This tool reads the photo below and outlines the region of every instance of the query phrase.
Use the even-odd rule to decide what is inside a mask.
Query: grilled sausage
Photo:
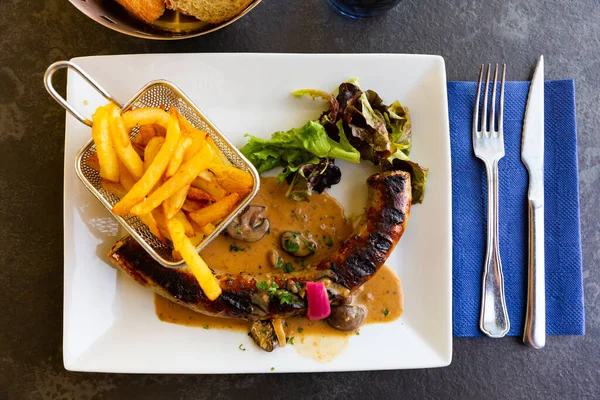
[[[354,231],[334,256],[319,261],[306,270],[280,275],[271,275],[266,283],[271,290],[263,290],[265,278],[244,274],[234,275],[223,272],[214,271],[222,289],[222,296],[211,302],[204,294],[197,281],[188,268],[170,269],[158,264],[132,237],[125,237],[114,246],[108,257],[118,268],[144,286],[168,299],[198,312],[214,316],[257,320],[287,317],[306,313],[305,283],[309,281],[324,281],[331,304],[338,304],[354,290],[371,278],[385,262],[404,232],[409,217],[411,204],[411,191],[410,174],[402,171],[387,171],[367,178],[368,198],[364,216]]]

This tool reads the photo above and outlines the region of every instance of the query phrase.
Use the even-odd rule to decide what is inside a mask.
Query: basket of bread
[[[89,17],[99,23],[111,29],[128,35],[150,39],[169,40],[194,37],[209,33],[222,28],[236,21],[248,13],[258,4],[261,0],[107,0],[90,0],[83,2],[79,0],[70,0],[72,4]]]

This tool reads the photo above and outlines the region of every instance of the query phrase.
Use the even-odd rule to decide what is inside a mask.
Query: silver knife
[[[544,211],[544,63],[543,56],[541,56],[536,67],[530,86],[525,115],[522,137],[522,143],[521,158],[528,171],[529,178],[528,197],[529,223],[529,242],[527,306],[523,342],[532,347],[538,349],[543,348],[545,344],[546,328],[545,293]]]

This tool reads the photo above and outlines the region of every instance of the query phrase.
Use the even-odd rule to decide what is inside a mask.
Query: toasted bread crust
[[[165,4],[164,0],[115,0],[120,4],[128,11],[136,17],[148,23],[152,23],[164,13],[165,9]]]
[[[229,20],[240,14],[243,11],[251,4],[253,0],[166,0],[166,7],[194,17],[202,21],[214,24],[218,24]]]

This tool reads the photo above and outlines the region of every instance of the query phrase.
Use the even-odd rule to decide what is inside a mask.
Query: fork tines
[[[478,138],[485,137],[497,137],[503,133],[503,114],[504,92],[506,68],[506,64],[503,64],[498,112],[498,119],[496,127],[495,125],[496,97],[498,78],[499,64],[495,65],[494,79],[492,88],[490,114],[488,120],[488,97],[491,68],[491,64],[488,64],[485,85],[485,89],[482,107],[482,118],[479,120],[479,108],[482,82],[485,65],[483,63],[481,66],[479,77],[473,117],[473,126],[472,130],[474,135]]]

